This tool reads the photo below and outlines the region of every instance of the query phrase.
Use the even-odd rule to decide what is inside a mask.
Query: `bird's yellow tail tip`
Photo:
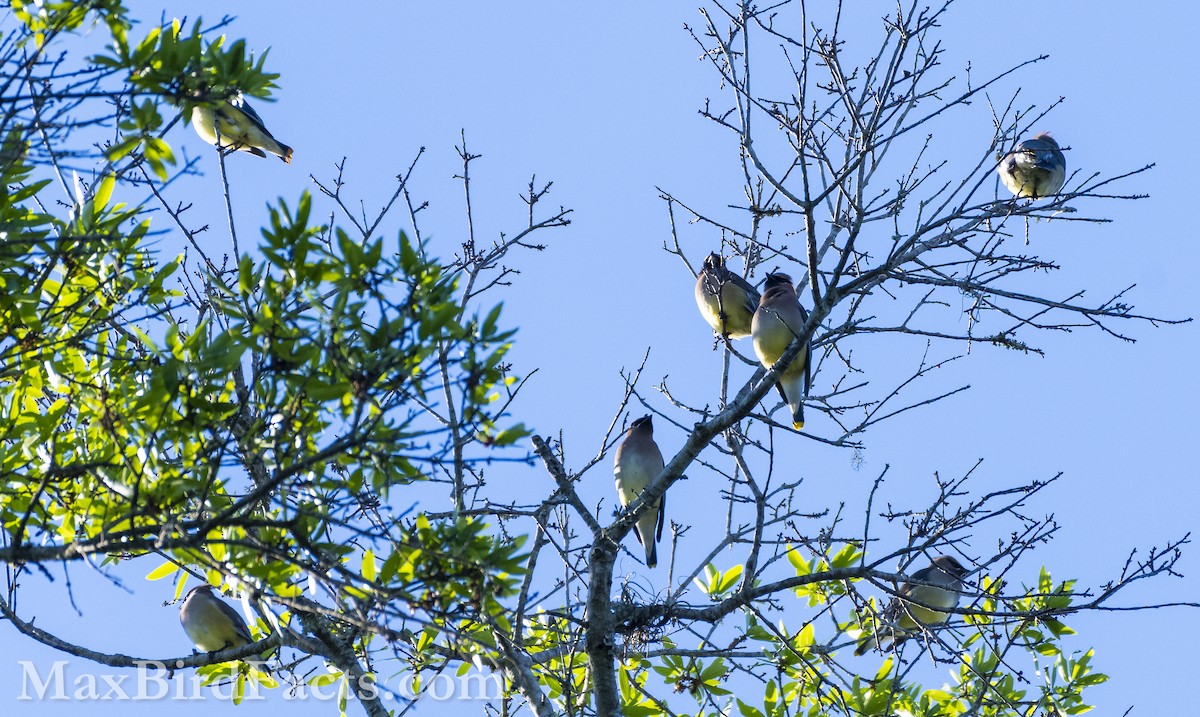
[[[806,424],[802,421],[797,421],[799,422],[794,422],[793,425],[794,429],[798,430],[802,430]]]

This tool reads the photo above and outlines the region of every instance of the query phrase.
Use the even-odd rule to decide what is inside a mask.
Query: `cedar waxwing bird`
[[[912,574],[912,582],[904,582],[883,613],[883,619],[889,623],[889,627],[878,626],[856,649],[855,655],[862,655],[880,644],[880,640],[890,640],[897,646],[921,626],[941,625],[949,619],[949,614],[940,610],[956,608],[964,585],[963,578],[968,572],[954,557],[943,555],[933,559],[931,565]],[[927,585],[919,582],[932,583]]]
[[[213,652],[226,648],[244,645],[253,642],[248,628],[241,615],[226,603],[212,593],[212,586],[205,584],[192,589],[185,598],[180,610],[180,620],[186,633],[196,647],[205,652]]]
[[[754,350],[762,365],[769,369],[777,362],[793,339],[799,336],[808,318],[807,312],[800,304],[790,276],[780,273],[767,274],[762,296],[752,319],[752,333]],[[811,384],[811,346],[807,344],[780,376],[777,387],[792,412],[794,428],[798,430],[804,427],[803,402],[807,397]]]
[[[266,128],[261,118],[239,93],[228,100],[216,100],[208,104],[196,104],[191,111],[191,122],[198,135],[206,142],[224,149],[244,151],[260,157],[266,157],[266,153],[274,154],[286,163],[290,163],[293,149],[277,141]]]
[[[1066,164],[1065,157],[1056,141],[1047,133],[1042,132],[1018,144],[1015,149],[1001,157],[997,170],[1003,184],[1018,197],[1037,199],[1056,194],[1062,187],[1066,178]]]
[[[659,448],[653,439],[652,417],[647,415],[633,421],[623,440],[616,450],[614,476],[619,500],[623,507],[630,505],[653,479],[661,473],[664,467],[664,461]],[[634,526],[634,533],[645,550],[645,561],[648,568],[654,568],[657,563],[656,543],[661,538],[665,509],[665,495],[652,505],[646,508]]]
[[[716,333],[732,339],[739,339],[750,335],[752,318],[760,297],[759,292],[743,278],[726,269],[723,258],[715,252],[708,255],[698,276],[695,287],[695,298],[701,314]]]

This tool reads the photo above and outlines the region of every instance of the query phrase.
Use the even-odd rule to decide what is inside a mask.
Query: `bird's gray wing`
[[[243,637],[248,643],[254,641],[243,617],[225,601],[214,597],[215,601],[222,613],[230,619],[239,635]]]
[[[662,537],[662,532],[665,520],[665,505],[666,501],[664,492],[663,496],[659,499],[658,516],[655,541],[661,541]]]
[[[811,343],[811,339],[806,343],[805,350],[805,361],[804,386],[805,398],[807,398],[811,388],[812,351]],[[806,323],[808,319],[808,313],[801,304],[800,309],[801,320]]]
[[[231,100],[230,103],[244,114],[247,118],[256,128],[274,141],[274,137],[266,127],[262,119],[248,102],[243,98],[235,100]]]

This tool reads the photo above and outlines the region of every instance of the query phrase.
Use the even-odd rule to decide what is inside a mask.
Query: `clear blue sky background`
[[[331,181],[335,163],[347,156],[345,192],[374,212],[422,145],[428,149],[415,176],[416,193],[432,202],[421,223],[437,254],[452,255],[465,233],[455,144],[465,128],[470,148],[484,157],[472,167],[477,234],[484,239],[520,229],[526,209],[517,198],[532,174],[555,183],[547,203],[574,208],[572,227],[548,235],[549,250],[512,260],[523,272],[503,294],[506,321],[521,328],[513,357],[518,374],[538,370],[513,412],[544,435],[562,433],[573,468],[595,455],[621,395],[620,368],[634,368],[651,345],[645,390],[665,375],[673,392],[696,404],[714,397],[721,364],[692,300],[692,276],[661,246],[669,239],[667,216],[655,186],[719,215],[742,198],[733,137],[697,115],[706,97],[721,98],[717,77],[681,26],[701,22],[694,3],[329,3],[208,0],[204,3],[133,3],[146,21],[203,8],[205,20],[238,14],[229,34],[270,53],[267,67],[282,74],[276,102],[255,104],[274,134],[296,149],[292,165],[240,155],[229,160],[244,248],[266,216],[265,203],[313,188],[309,175]],[[860,506],[873,478],[890,463],[889,499],[900,502],[930,494],[933,473],[958,476],[983,457],[977,491],[1065,474],[1028,512],[1056,515],[1063,529],[1023,576],[1033,582],[1039,562],[1089,588],[1118,573],[1128,553],[1175,539],[1197,527],[1196,326],[1161,328],[1129,323],[1117,327],[1138,340],[1131,345],[1094,331],[1037,337],[1045,358],[980,347],[932,381],[928,394],[970,383],[973,389],[929,409],[909,413],[868,434],[861,467],[850,452],[789,436],[783,457],[792,478],[804,477],[810,508]],[[1069,147],[1070,168],[1112,176],[1156,161],[1156,169],[1118,187],[1121,194],[1148,193],[1146,201],[1087,204],[1085,212],[1114,219],[1106,225],[1053,222],[1033,226],[1033,248],[1064,267],[1041,285],[1058,297],[1085,287],[1094,301],[1137,283],[1129,297],[1140,312],[1170,317],[1200,316],[1194,290],[1200,253],[1193,235],[1195,144],[1185,129],[1195,125],[1198,10],[1190,3],[1165,3],[1142,13],[1125,3],[960,3],[945,18],[943,72],[961,77],[969,61],[976,81],[1044,52],[1050,59],[1000,85],[992,96],[1001,103],[1019,86],[1023,103],[1043,105],[1067,97],[1043,126]],[[1103,715],[1177,714],[1200,627],[1200,611],[1174,610],[1080,615],[1067,621],[1080,632],[1067,647],[1096,647],[1096,666],[1113,680],[1088,693]],[[27,575],[23,612],[85,646],[160,658],[190,653],[168,585],[140,579],[157,564],[150,558],[121,569],[128,593],[76,565],[70,572],[81,617],[71,609],[58,583]],[[227,246],[215,156],[182,125],[170,139],[191,155],[200,153],[207,175],[182,185],[215,246]],[[18,659],[47,664],[60,657],[0,624],[0,714],[34,714],[34,706],[12,702],[20,691]],[[978,152],[993,133],[987,108],[979,103],[938,125],[931,160]],[[1180,565],[1188,577],[1140,584],[1118,598],[1120,606],[1200,599],[1200,558],[1193,550]],[[670,494],[670,519],[700,526],[720,484],[714,477],[695,476]],[[852,2],[848,51],[863,56],[879,38],[878,17],[895,10],[894,2]],[[37,714],[160,715],[162,703],[64,703],[36,706]],[[584,499],[612,508],[609,459],[588,474]],[[883,339],[874,344],[903,370],[916,364],[924,344]],[[497,470],[491,480],[551,489],[542,470]],[[692,228],[683,237],[694,261],[718,245],[719,236]],[[232,713],[233,707],[211,702],[169,704],[172,714]],[[660,425],[657,442],[671,454],[684,435]],[[972,548],[981,556],[1004,535],[979,532]],[[334,713],[333,704],[295,704],[295,715]],[[808,429],[832,437],[827,418],[814,411]],[[458,706],[421,705],[421,714],[458,714]],[[680,550],[707,550],[700,530]],[[397,212],[385,228],[394,237],[405,217]],[[931,687],[947,678],[940,667],[926,678]],[[597,271],[602,259],[614,262],[620,274]],[[648,574],[627,557],[618,569]],[[661,590],[662,569],[643,579]],[[68,678],[90,669],[74,660]]]

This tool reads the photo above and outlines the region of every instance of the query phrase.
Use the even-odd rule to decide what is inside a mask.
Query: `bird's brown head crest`
[[[968,570],[952,556],[942,555],[933,559],[933,562],[941,571],[954,578],[960,579],[968,573]]]
[[[652,415],[648,414],[633,421],[631,425],[631,429],[637,429],[644,428],[647,430],[652,430]]]
[[[198,594],[203,593],[211,596],[213,587],[208,584],[203,584],[191,589],[185,597],[186,599]]]
[[[786,286],[788,290],[794,291],[792,279],[789,275],[782,273],[771,273],[766,276],[764,286],[764,297],[768,292],[777,293],[771,291],[781,289]]]
[[[1041,140],[1051,143],[1056,149],[1059,146],[1056,140],[1052,137],[1050,133],[1046,132],[1039,132],[1038,134],[1034,135],[1032,139],[1037,140]]]

